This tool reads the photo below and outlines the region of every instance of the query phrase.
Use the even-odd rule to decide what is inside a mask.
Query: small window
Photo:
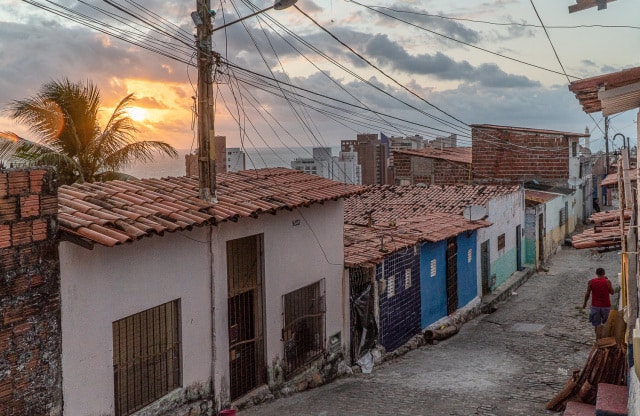
[[[504,249],[506,244],[505,241],[505,234],[501,234],[498,238],[497,242],[498,250]]]
[[[559,226],[562,226],[566,224],[567,223],[568,215],[568,204],[565,204],[565,207],[559,211]]]
[[[387,286],[387,297],[390,298],[394,296],[395,294],[395,275],[391,275],[390,277],[389,275]]]
[[[467,262],[470,263],[472,262],[473,256],[473,252],[471,248],[468,249],[467,258]]]
[[[409,268],[405,270],[405,289],[407,289],[411,287],[412,285],[412,270]]]
[[[180,300],[178,299],[119,320],[112,323],[113,341],[113,363],[115,394],[115,415],[120,416],[129,415],[153,402],[181,385],[181,368]]]
[[[436,263],[437,265],[436,259],[432,259],[430,263],[430,277],[436,277],[437,271],[437,270]]]

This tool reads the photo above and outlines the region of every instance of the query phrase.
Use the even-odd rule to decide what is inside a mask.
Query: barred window
[[[565,204],[565,207],[559,211],[559,226],[562,226],[566,224],[567,223],[568,215],[568,204]]]
[[[283,300],[284,321],[282,334],[285,362],[284,369],[286,377],[292,375],[303,368],[305,364],[320,356],[324,352],[325,338],[325,281],[323,279],[315,283],[284,295]]]
[[[181,370],[180,365],[181,345],[180,322],[180,299],[175,300],[116,321],[112,323],[115,402],[115,416],[124,416],[129,415],[156,400],[181,385]]]

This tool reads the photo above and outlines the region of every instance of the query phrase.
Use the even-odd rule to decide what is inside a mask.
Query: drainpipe
[[[215,389],[215,384],[216,350],[215,313],[215,305],[216,307],[215,294],[214,267],[214,253],[213,249],[214,235],[214,225],[210,223],[210,237],[208,247],[209,245],[209,270],[210,290],[211,302],[210,306],[211,328],[211,366],[210,375],[211,379],[210,392],[213,406],[217,408],[219,404],[216,404]]]

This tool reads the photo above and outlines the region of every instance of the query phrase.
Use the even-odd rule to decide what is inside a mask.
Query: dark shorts
[[[605,324],[608,318],[610,311],[611,307],[596,307],[590,306],[589,321],[594,327]]]

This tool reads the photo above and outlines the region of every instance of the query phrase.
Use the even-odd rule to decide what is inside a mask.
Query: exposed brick
[[[11,245],[11,226],[8,224],[0,224],[0,249],[10,247]]]
[[[18,205],[16,197],[9,197],[0,199],[0,221],[4,222],[11,221],[15,221],[18,217]]]
[[[47,239],[47,220],[41,218],[33,221],[32,224],[32,235],[33,241],[42,241]],[[0,248],[2,247],[0,244]],[[1,239],[0,242],[1,245]]]
[[[8,176],[6,172],[0,172],[0,198],[5,198],[8,194]]]
[[[45,279],[44,278],[41,274],[37,274],[30,277],[30,287],[32,288],[36,288],[43,285],[45,283]]]
[[[23,294],[28,291],[29,287],[29,278],[26,276],[19,276],[11,281],[9,285],[9,293],[14,295],[18,295]]]
[[[43,170],[34,170],[30,171],[30,193],[38,193],[42,192],[43,184],[43,180],[46,174],[47,174],[47,170],[41,169]]]
[[[12,244],[15,246],[32,243],[32,231],[30,222],[20,222],[18,223],[14,223],[11,228],[11,234]]]
[[[8,172],[8,195],[19,195],[28,192],[29,188],[29,172],[25,170],[17,170]]]
[[[20,323],[22,324],[15,325],[13,329],[14,335],[21,335],[32,330],[33,328],[33,324],[31,323]]]
[[[39,215],[40,209],[40,196],[37,194],[31,194],[33,195],[21,196],[20,199],[20,214],[21,218],[26,218]]]
[[[57,195],[41,195],[40,201],[41,215],[45,216],[48,215],[53,215],[57,214],[58,210],[58,200]]]

